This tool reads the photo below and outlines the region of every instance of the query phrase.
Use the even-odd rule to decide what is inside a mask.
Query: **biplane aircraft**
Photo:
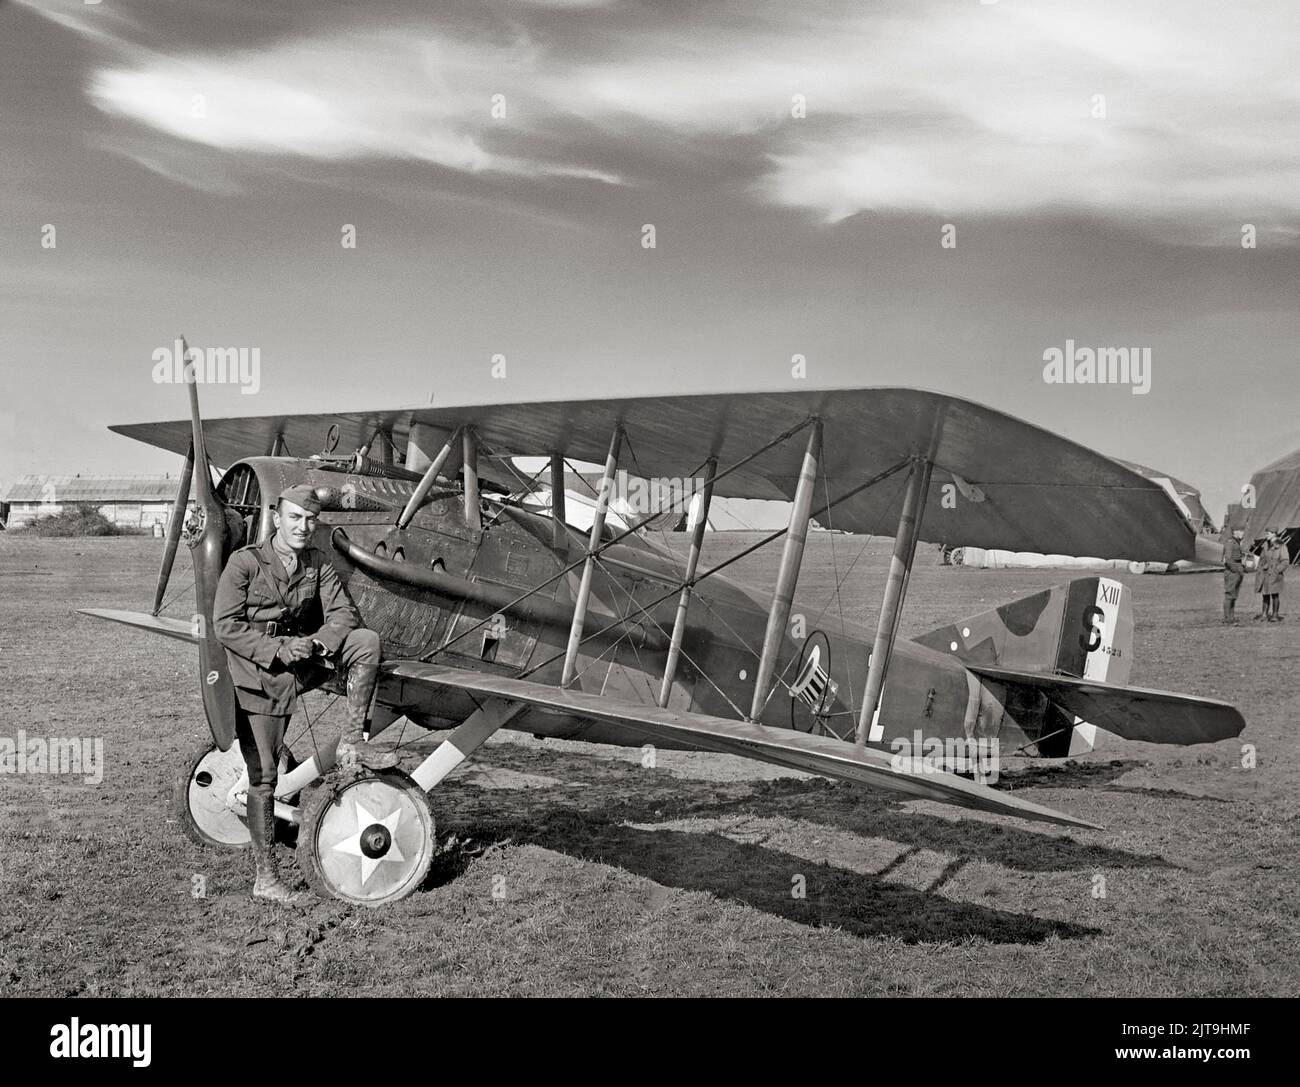
[[[1242,732],[1243,716],[1224,702],[1126,686],[1132,662],[1131,589],[1110,577],[1086,577],[904,641],[896,634],[918,540],[1162,562],[1195,557],[1196,532],[1161,487],[1100,454],[995,410],[949,396],[898,387],[586,400],[201,420],[195,380],[189,379],[190,420],[113,426],[112,430],[186,457],[151,614],[90,609],[85,613],[197,644],[203,702],[214,743],[195,756],[179,789],[186,828],[204,842],[235,848],[249,843],[243,812],[248,779],[234,740],[234,689],[211,620],[216,583],[230,551],[272,532],[271,503],[290,484],[312,485],[323,506],[313,543],[332,559],[366,625],[380,633],[385,651],[371,737],[401,722],[450,733],[413,769],[339,776],[328,743],[278,779],[276,817],[297,825],[300,866],[315,889],[351,903],[378,907],[420,886],[436,848],[430,794],[499,728],[603,744],[693,749],[732,754],[917,798],[1070,826],[1093,825],[898,751],[903,743],[996,741],[1002,750],[1058,758],[1088,748],[1098,727],[1125,739],[1178,744],[1214,742]],[[812,519],[825,528],[895,537],[883,602],[874,631],[834,618],[796,638],[790,617],[818,615],[794,597]],[[763,594],[700,562],[709,503],[717,496],[791,502],[788,526],[759,542],[782,545],[775,590]],[[691,479],[696,511],[685,557],[608,518],[609,485],[620,468],[646,479]],[[160,614],[183,527],[193,561],[197,607],[192,622]],[[565,468],[575,460],[605,465],[586,532],[566,517]],[[518,465],[540,457],[551,498]]]

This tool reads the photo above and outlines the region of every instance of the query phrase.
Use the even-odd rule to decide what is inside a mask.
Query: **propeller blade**
[[[195,476],[197,499],[200,504],[206,507],[217,501],[212,489],[209,467],[210,463],[206,453],[197,389],[197,381],[193,372],[193,365],[186,340],[181,337],[184,359],[183,377],[188,388],[191,415],[192,435],[192,452],[196,464],[203,467]]]
[[[195,460],[193,443],[191,443],[180,478],[177,492],[168,526],[163,556],[159,572],[152,614],[157,616],[161,608],[165,592],[171,576],[178,544],[187,514],[188,502]]]
[[[185,364],[184,379],[189,388],[192,429],[193,485],[196,502],[195,519],[187,529],[186,540],[191,552],[195,577],[196,607],[198,622],[201,689],[207,719],[215,742],[222,751],[228,750],[234,741],[237,702],[224,647],[217,638],[213,626],[214,601],[229,542],[229,532],[224,505],[214,491],[203,436],[196,381],[187,345],[182,337]]]

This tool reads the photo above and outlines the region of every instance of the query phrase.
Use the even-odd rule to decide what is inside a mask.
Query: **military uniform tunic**
[[[1245,568],[1243,557],[1243,551],[1240,543],[1235,537],[1228,540],[1224,552],[1224,592],[1226,596],[1237,597],[1243,580]]]
[[[285,664],[276,654],[287,637],[308,637],[323,644],[327,656],[336,654],[351,631],[362,627],[357,612],[334,568],[321,552],[310,545],[297,554],[297,569],[290,576],[273,545],[273,534],[261,543],[234,551],[221,575],[214,606],[214,632],[227,650],[227,659],[240,706],[250,714],[291,716],[296,704],[296,667]],[[274,635],[252,624],[277,623]],[[304,679],[311,661],[298,662]]]

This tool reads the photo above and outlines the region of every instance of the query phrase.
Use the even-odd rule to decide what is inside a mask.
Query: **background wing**
[[[331,423],[341,427],[340,452],[368,443],[377,429],[386,429],[403,449],[412,423],[422,423],[444,437],[463,422],[474,425],[489,453],[539,456],[558,449],[573,459],[603,463],[614,423],[623,423],[629,440],[624,467],[635,476],[675,479],[697,470],[711,454],[725,467],[816,414],[824,421],[824,455],[816,505],[847,491],[913,453],[930,455],[935,463],[920,538],[945,544],[1168,563],[1195,556],[1195,532],[1159,484],[1094,451],[1003,413],[960,399],[912,389],[883,388],[478,405],[398,411],[219,419],[204,423],[209,453],[219,465],[269,451],[278,431],[292,456],[306,456],[319,450]],[[723,498],[792,499],[805,443],[798,435],[721,481],[714,492]],[[823,525],[852,532],[893,535],[901,509],[904,481],[902,472],[816,517]],[[183,455],[189,444],[188,422],[113,426],[114,431]]]

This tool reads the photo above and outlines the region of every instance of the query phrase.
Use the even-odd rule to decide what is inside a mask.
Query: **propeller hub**
[[[182,537],[187,546],[192,550],[202,541],[207,518],[205,506],[196,503],[189,511],[182,529]]]

